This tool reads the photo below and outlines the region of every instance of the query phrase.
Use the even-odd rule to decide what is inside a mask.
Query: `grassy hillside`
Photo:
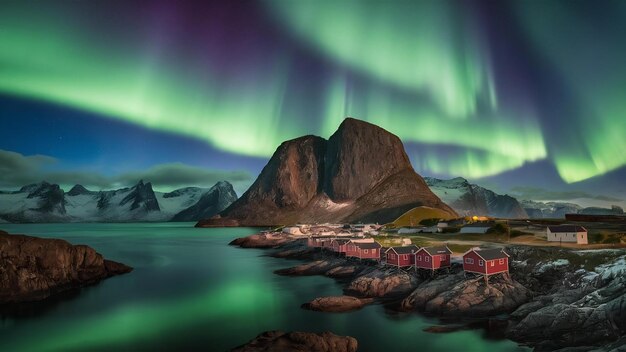
[[[456,218],[457,217],[444,210],[424,206],[420,206],[412,209],[408,211],[402,215],[392,223],[390,224],[392,228],[393,227],[418,226],[422,220],[429,219],[442,219],[447,220]]]

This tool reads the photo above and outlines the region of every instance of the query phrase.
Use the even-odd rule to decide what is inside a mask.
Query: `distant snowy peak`
[[[45,182],[24,186],[17,191],[0,192],[0,220],[11,222],[111,222],[120,221],[124,222],[141,221],[196,221],[195,216],[214,215],[229,206],[237,197],[230,183],[222,180],[209,189],[196,187],[188,187],[165,193],[154,191],[151,183],[141,180],[133,187],[114,190],[91,191],[81,185],[75,185],[66,194],[58,185]],[[179,216],[182,212],[185,216]]]
[[[220,181],[205,193],[201,197],[196,204],[176,214],[172,219],[174,221],[197,221],[197,219],[201,219],[208,218],[220,212],[225,209],[237,199],[237,196],[231,184],[224,181]]]
[[[79,184],[77,184],[71,188],[69,192],[65,193],[69,196],[88,195],[94,195],[98,193],[98,192],[89,190],[83,186]]]
[[[461,215],[472,215],[497,217],[506,218],[526,218],[527,214],[515,198],[507,195],[499,195],[492,191],[477,185],[469,183],[466,179],[459,177],[447,180],[440,179],[429,177],[424,177],[425,181],[434,193]]]
[[[160,211],[160,208],[154,192],[152,188],[152,184],[149,182],[145,184],[141,179],[138,184],[132,188],[130,192],[127,196],[123,198],[119,205],[123,206],[130,203],[130,210],[134,210],[139,209],[146,211]]]
[[[582,209],[578,204],[563,202],[541,202],[529,200],[522,200],[521,203],[528,214],[530,218],[564,218],[566,214],[578,213]]]

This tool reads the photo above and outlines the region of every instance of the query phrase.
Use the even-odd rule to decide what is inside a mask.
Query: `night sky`
[[[77,182],[95,189],[128,186],[142,178],[155,183],[157,189],[168,190],[182,186],[209,186],[221,179],[230,180],[241,195],[282,141],[307,134],[328,137],[347,115],[374,123],[402,137],[415,169],[424,176],[447,178],[461,176],[495,191],[538,200],[569,200],[585,205],[626,204],[626,1],[305,1],[122,1],[3,1],[0,9],[0,189],[12,189],[44,179],[68,187]]]

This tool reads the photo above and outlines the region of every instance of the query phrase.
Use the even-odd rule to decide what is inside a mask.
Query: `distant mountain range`
[[[520,204],[517,199],[508,195],[499,195],[492,191],[475,184],[470,184],[466,179],[459,177],[447,180],[445,180],[429,177],[425,177],[424,179],[432,191],[440,198],[454,209],[459,215],[470,216],[485,216],[503,218],[528,218],[528,214]]]
[[[58,185],[45,182],[24,186],[19,191],[0,191],[0,221],[20,223],[43,222],[132,222],[155,221],[194,221],[215,215],[227,207],[236,200],[237,196],[231,184],[222,180],[210,188],[186,187],[167,193],[153,191],[152,184],[139,181],[135,186],[115,190],[91,191],[80,185],[76,185],[66,193]]]
[[[501,195],[475,184],[469,183],[466,179],[459,177],[447,180],[425,177],[424,179],[434,193],[461,215],[470,216],[474,215],[513,219],[518,218],[565,218],[565,214],[612,215],[624,215],[623,209],[617,205],[610,208],[591,207],[585,208],[573,203],[561,202],[541,202],[529,200],[520,200],[508,195]]]

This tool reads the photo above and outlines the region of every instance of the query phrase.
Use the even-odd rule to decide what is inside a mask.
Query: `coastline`
[[[626,265],[622,267],[626,252],[619,250],[611,251],[609,256],[604,250],[593,249],[589,251],[537,246],[509,245],[505,247],[512,257],[510,277],[491,277],[488,283],[481,278],[466,278],[458,261],[454,259],[450,271],[430,277],[413,270],[390,268],[381,263],[348,259],[324,249],[307,247],[306,242],[307,236],[266,231],[233,240],[230,244],[244,248],[260,248],[273,251],[267,255],[280,258],[305,260],[302,264],[275,271],[275,274],[291,276],[310,275],[322,275],[336,279],[344,288],[344,296],[320,297],[302,304],[302,308],[335,313],[359,309],[368,304],[382,304],[398,312],[411,312],[441,319],[441,324],[431,326],[423,331],[438,333],[467,329],[482,325],[497,325],[497,334],[540,351],[564,348],[595,348],[611,344],[619,344],[626,322],[620,320],[623,307],[619,305],[626,292],[626,286],[615,272],[626,273]],[[592,322],[593,316],[580,320],[569,327],[575,334],[560,334],[558,325],[551,324],[560,312],[571,314],[577,310],[603,311],[599,303],[589,302],[588,297],[601,294],[609,285],[614,293],[604,300],[617,299],[612,315],[618,318],[603,326],[602,333],[584,332],[583,326]],[[577,266],[576,257],[589,257],[583,261],[598,265],[572,270]],[[528,325],[530,321],[538,322],[537,326]],[[607,278],[608,272],[613,272],[613,278]]]

